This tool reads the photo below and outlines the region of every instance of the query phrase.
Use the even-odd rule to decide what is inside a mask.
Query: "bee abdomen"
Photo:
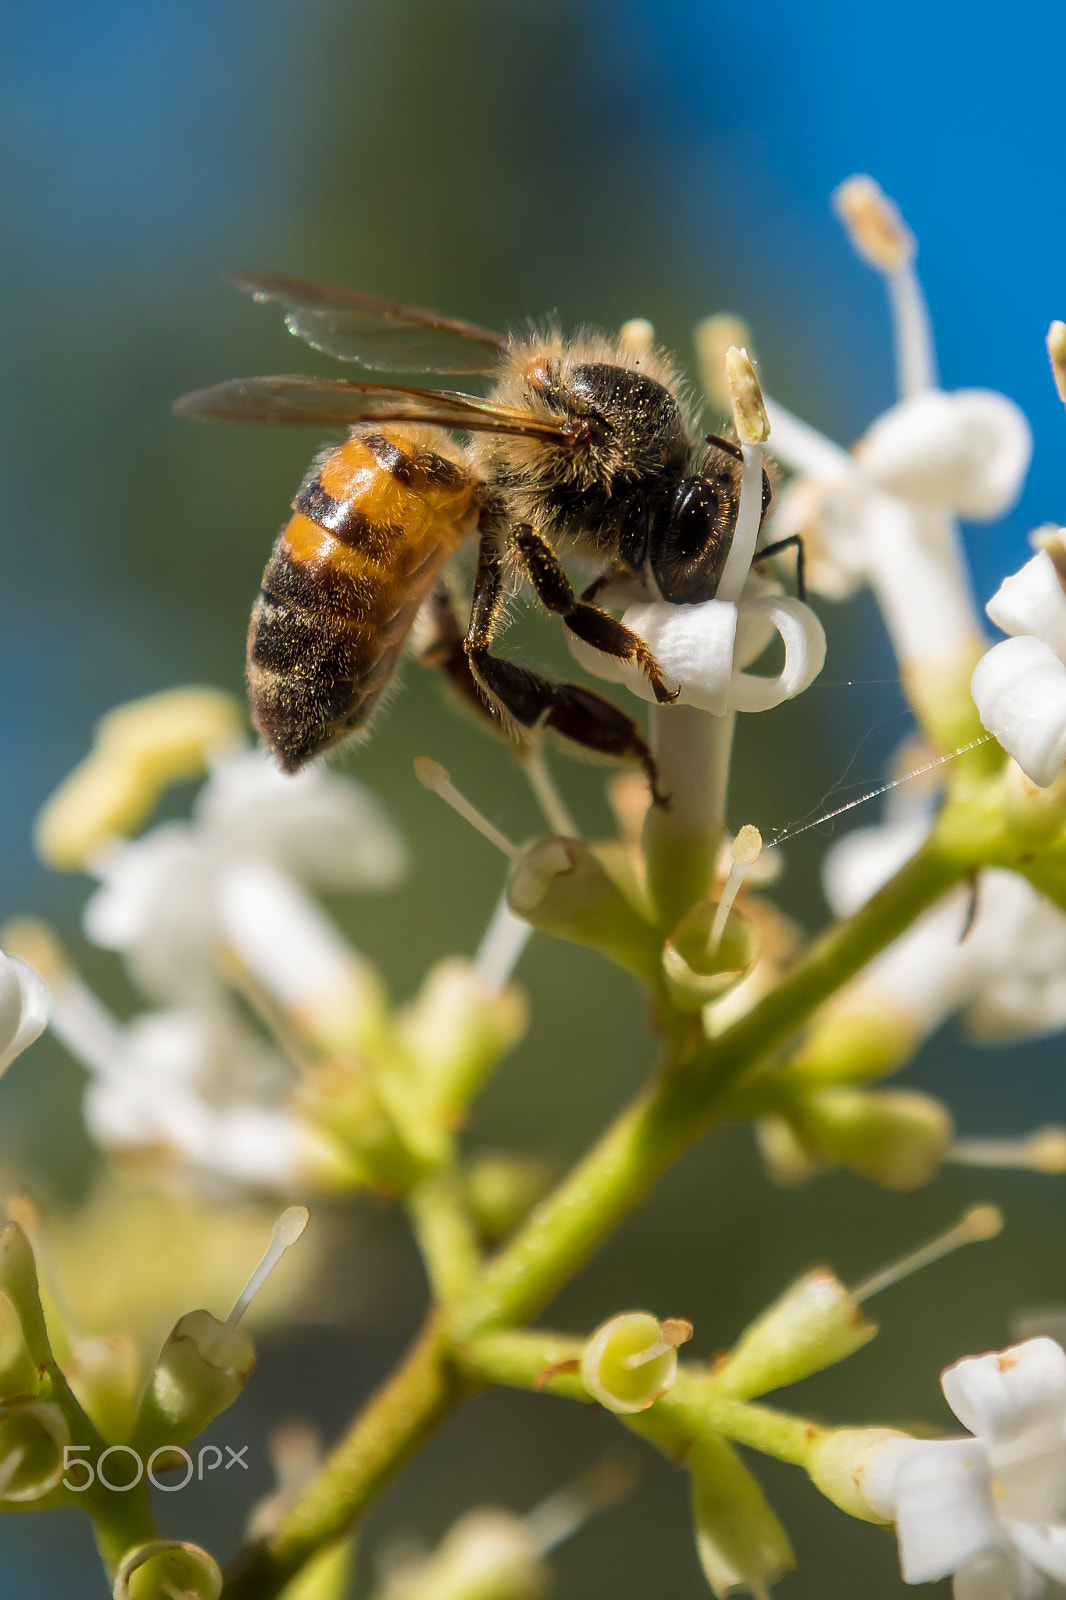
[[[248,682],[254,724],[286,770],[293,772],[324,749],[365,725],[392,672],[417,610],[442,562],[471,528],[476,505],[475,483],[455,463],[433,456],[402,439],[365,430],[328,455],[297,496],[293,516],[275,544],[252,615],[248,640]]]

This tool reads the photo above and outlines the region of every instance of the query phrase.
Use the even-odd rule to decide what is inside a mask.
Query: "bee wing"
[[[199,420],[217,420],[272,425],[321,426],[346,426],[365,421],[400,421],[424,423],[455,430],[509,433],[560,442],[572,441],[575,432],[564,423],[462,393],[295,375],[235,379],[181,397],[173,407],[178,415]]]
[[[492,370],[508,343],[502,336],[471,323],[367,293],[277,274],[241,273],[230,280],[260,301],[277,302],[287,308],[286,325],[290,332],[326,354],[376,370],[404,372],[466,373]]]

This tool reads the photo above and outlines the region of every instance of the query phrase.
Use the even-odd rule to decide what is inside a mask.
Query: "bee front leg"
[[[490,649],[500,615],[503,583],[500,542],[495,529],[482,533],[468,632],[463,645],[476,683],[520,737],[532,735],[545,726],[589,752],[640,765],[647,776],[656,804],[669,804],[659,787],[657,765],[635,722],[606,699],[581,685],[555,682],[543,675],[493,654]]]
[[[674,701],[680,691],[667,689],[654,656],[640,637],[608,613],[577,598],[556,553],[549,543],[529,524],[519,524],[512,530],[511,543],[538,597],[547,610],[562,617],[567,627],[578,637],[597,650],[639,667],[650,681],[657,701],[662,704]]]

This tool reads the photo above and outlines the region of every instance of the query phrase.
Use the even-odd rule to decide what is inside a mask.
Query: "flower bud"
[[[467,1513],[449,1531],[439,1546],[426,1560],[400,1567],[385,1585],[379,1600],[537,1600],[547,1587],[547,1571],[535,1537],[525,1520],[503,1510],[484,1508]]]
[[[154,1540],[134,1549],[123,1560],[116,1575],[113,1591],[114,1600],[218,1600],[222,1589],[222,1577],[219,1567],[206,1551],[191,1543],[183,1541]]]
[[[580,1371],[581,1379],[589,1393],[607,1409],[619,1414],[642,1412],[668,1392],[675,1382],[677,1370],[677,1347],[691,1337],[692,1325],[679,1318],[661,1322],[651,1314],[635,1312],[619,1315],[606,1322],[592,1335],[582,1357]]]
[[[871,1522],[884,1523],[889,1519],[878,1513],[862,1494],[864,1477],[885,1444],[907,1437],[895,1430],[883,1428],[825,1430],[813,1443],[806,1464],[811,1480],[825,1496],[851,1516]]]
[[[241,1328],[222,1322],[202,1308],[181,1316],[164,1345],[148,1383],[137,1422],[136,1439],[144,1445],[160,1443],[182,1444],[197,1435],[238,1397],[257,1363],[252,1339]]]
[[[821,1010],[791,1063],[791,1069],[812,1083],[827,1084],[861,1083],[889,1074],[908,1062],[922,1038],[919,1021],[871,989],[859,986],[843,993]]]
[[[887,1090],[873,1092],[841,1087],[819,1090],[807,1097],[794,1112],[803,1136],[819,1154],[890,1189],[905,1191],[920,1187],[934,1176],[949,1147],[953,1131],[950,1114],[939,1101],[915,1091]]]
[[[537,843],[520,854],[508,885],[508,900],[512,910],[536,928],[564,940],[601,951],[619,965],[654,984],[661,954],[655,929],[641,917],[612,880],[591,849],[578,840],[559,837]]]
[[[876,1325],[866,1319],[848,1289],[825,1267],[807,1272],[742,1333],[730,1354],[714,1370],[714,1384],[734,1396],[746,1398],[788,1385],[843,1359],[869,1341],[877,1331]]]
[[[773,1116],[758,1120],[755,1125],[755,1136],[758,1149],[769,1179],[782,1187],[795,1187],[807,1182],[825,1169],[825,1164],[812,1155],[801,1141],[792,1125],[783,1117]]]
[[[34,1366],[45,1366],[50,1360],[51,1354],[38,1285],[34,1254],[26,1235],[17,1222],[10,1221],[0,1231],[0,1290],[10,1301],[17,1314],[23,1338]]]
[[[719,1600],[737,1589],[748,1589],[752,1595],[764,1595],[767,1586],[796,1565],[787,1534],[767,1502],[758,1483],[734,1451],[724,1440],[706,1439],[693,1446],[689,1461],[692,1479],[692,1504],[699,1560],[710,1587]]]
[[[64,1363],[65,1374],[75,1396],[102,1436],[112,1442],[126,1441],[132,1429],[141,1377],[140,1362],[136,1342],[125,1334],[76,1341],[69,1360]]]
[[[33,968],[17,957],[6,955],[0,950],[0,1073],[6,1070],[18,1055],[42,1033],[49,1019],[50,999],[46,984]]]
[[[0,1290],[0,1399],[34,1394],[39,1371],[27,1346],[20,1317],[14,1303],[6,1292]]]
[[[399,1036],[416,1061],[420,1083],[443,1115],[458,1113],[475,1093],[490,1069],[520,1040],[528,1024],[528,1006],[520,990],[512,987],[499,990],[486,983],[472,963],[456,958],[439,962],[428,974],[415,1000],[403,1010],[398,1020]]]
[[[529,1212],[551,1182],[548,1165],[536,1158],[484,1152],[472,1158],[464,1175],[464,1198],[472,1219],[483,1238],[495,1241],[505,1238]]]
[[[71,1440],[66,1419],[57,1405],[18,1398],[0,1405],[0,1501],[29,1502],[40,1499],[57,1485],[64,1470],[64,1450]]]
[[[80,870],[108,840],[131,834],[150,813],[166,786],[204,773],[210,756],[238,743],[243,721],[235,699],[212,689],[185,688],[150,696],[113,710],[97,724],[92,753],[74,769],[46,803],[38,817],[35,832],[38,852],[47,862],[63,870]]]
[[[735,909],[730,910],[722,933],[717,934],[718,906],[705,900],[687,910],[674,926],[662,952],[662,968],[672,1000],[679,1009],[694,1012],[731,991],[751,972],[759,953],[758,934],[751,920]]]

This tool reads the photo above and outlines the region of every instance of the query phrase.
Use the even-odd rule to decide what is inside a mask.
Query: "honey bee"
[[[489,397],[386,383],[287,375],[235,380],[187,395],[175,404],[182,417],[270,425],[347,426],[347,440],[317,455],[267,564],[248,632],[248,684],[253,723],[284,769],[290,773],[366,725],[421,610],[432,630],[420,658],[445,670],[457,687],[519,740],[545,727],[587,751],[642,765],[660,802],[654,759],[634,720],[589,688],[549,678],[494,653],[506,590],[517,577],[526,580],[543,606],[585,643],[642,669],[661,703],[673,699],[645,642],[593,600],[612,585],[683,606],[714,598],[737,523],[742,458],[738,446],[713,435],[695,442],[679,377],[665,356],[598,335],[505,337],[463,321],[367,294],[279,275],[249,274],[234,281],[258,300],[281,303],[289,330],[323,353],[394,373],[483,373],[491,379]],[[454,551],[477,539],[477,560],[468,626],[461,630],[440,571]],[[595,561],[602,570],[580,594],[574,592],[560,558],[571,555]],[[764,479],[763,514],[771,495]]]

